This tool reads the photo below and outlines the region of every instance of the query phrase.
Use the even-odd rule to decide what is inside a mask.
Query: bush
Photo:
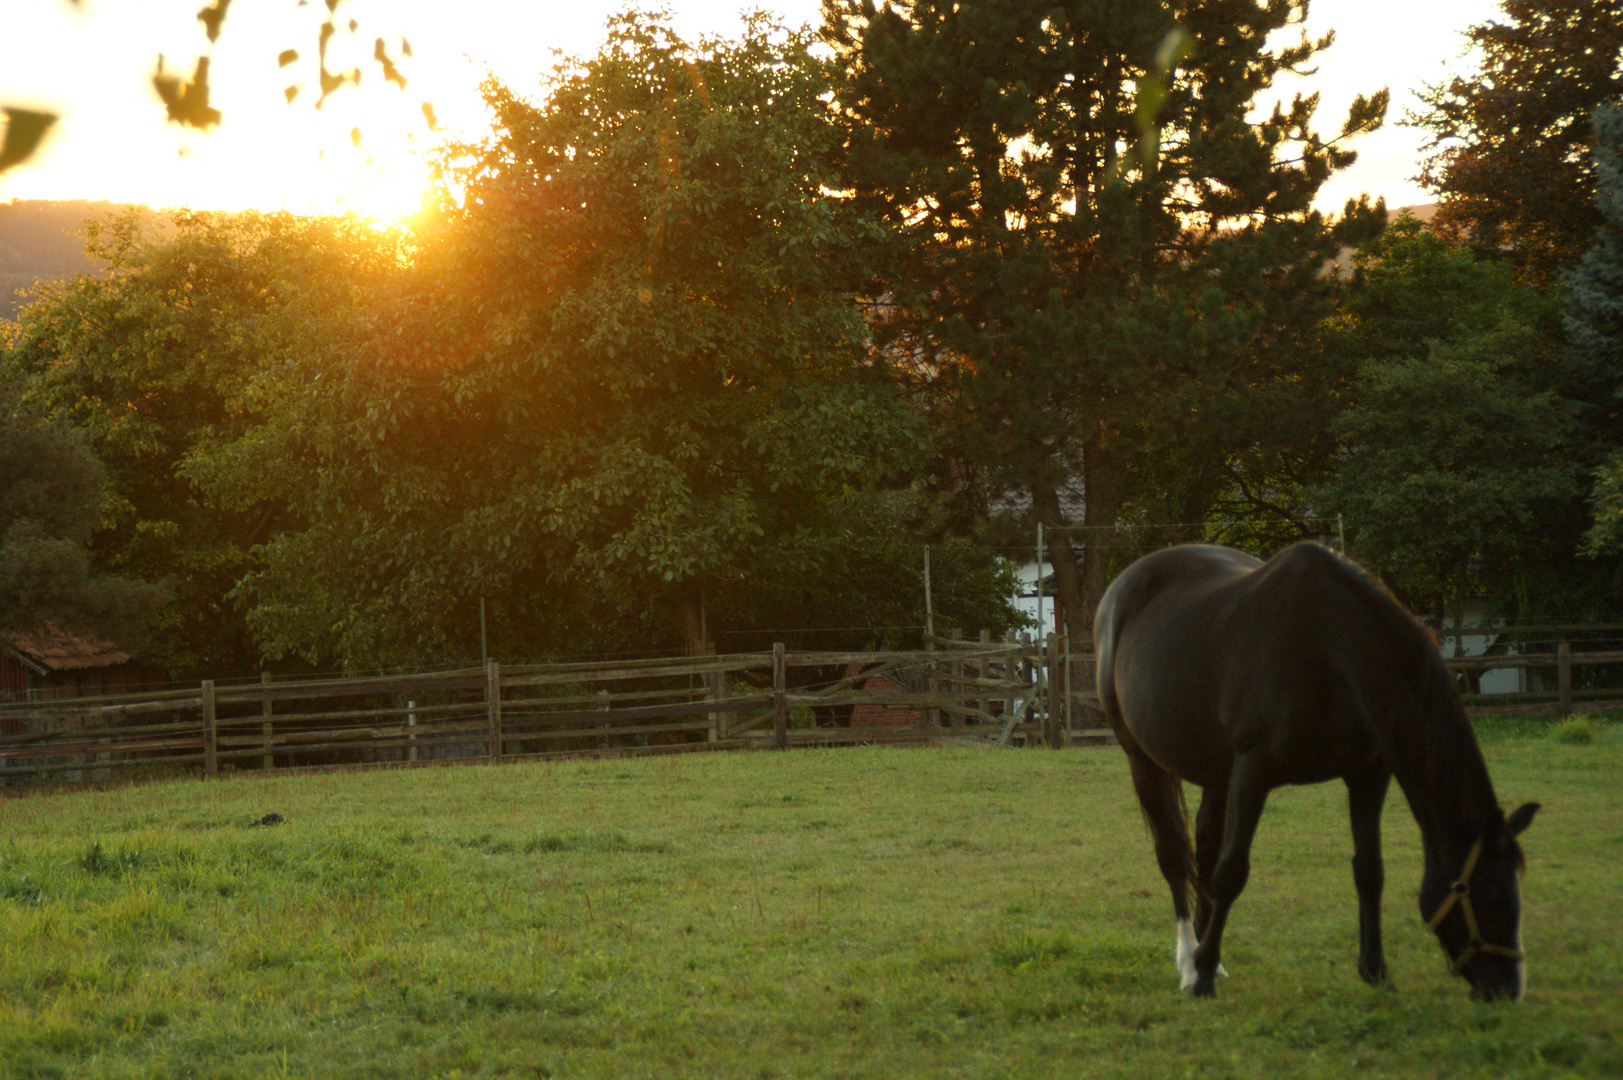
[[[1589,714],[1573,714],[1550,728],[1549,736],[1556,741],[1574,745],[1580,745],[1592,742],[1600,727],[1599,719]]]

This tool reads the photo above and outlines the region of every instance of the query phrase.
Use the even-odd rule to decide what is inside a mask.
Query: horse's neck
[[[1428,865],[1465,849],[1492,825],[1500,811],[1487,769],[1468,721],[1457,707],[1419,716],[1406,723],[1394,722],[1392,769],[1420,828]]]

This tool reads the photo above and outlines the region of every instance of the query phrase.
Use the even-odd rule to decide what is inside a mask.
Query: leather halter
[[[1459,878],[1450,887],[1449,893],[1427,923],[1428,928],[1435,931],[1449,911],[1458,903],[1464,916],[1470,937],[1468,944],[1458,957],[1450,958],[1450,971],[1455,974],[1460,974],[1464,966],[1479,953],[1502,956],[1515,960],[1525,960],[1525,953],[1520,950],[1487,942],[1481,935],[1469,896],[1469,881],[1481,851],[1483,840],[1479,837],[1470,849]],[[1445,957],[1448,948],[1444,945]]]

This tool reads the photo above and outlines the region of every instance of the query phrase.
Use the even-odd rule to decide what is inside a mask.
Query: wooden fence
[[[1093,693],[1093,656],[1071,653],[1065,638],[993,642],[935,639],[927,650],[888,652],[789,652],[780,644],[767,653],[543,665],[488,665],[430,673],[291,681],[203,682],[195,688],[71,700],[0,704],[0,783],[108,778],[120,774],[262,770],[594,755],[629,755],[878,742],[935,742],[978,747],[1060,745],[1079,740],[1111,741]],[[1623,663],[1623,652],[1576,653],[1563,641],[1555,652],[1450,659],[1456,673],[1498,668],[1555,669],[1555,686],[1539,693],[1465,696],[1472,713],[1570,713],[1574,705],[1623,708],[1623,690],[1573,689],[1574,667]]]
[[[1071,738],[1106,738],[1091,698],[1092,667],[1057,638],[1045,643],[940,641],[927,650],[903,652],[788,652],[780,644],[767,653],[547,665],[488,665],[433,673],[292,681],[205,682],[185,690],[0,705],[0,784],[48,777],[79,780],[142,772],[253,770],[615,754],[653,754],[741,748],[946,740],[974,746],[1061,744]],[[1068,701],[1066,672],[1085,669]]]

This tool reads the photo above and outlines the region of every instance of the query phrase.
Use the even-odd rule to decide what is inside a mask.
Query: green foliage
[[[1559,268],[1573,264],[1592,240],[1598,217],[1592,200],[1596,176],[1589,140],[1590,116],[1599,106],[1623,97],[1623,74],[1615,61],[1623,45],[1623,3],[1618,0],[1503,0],[1501,15],[1471,28],[1465,35],[1480,58],[1481,69],[1429,88],[1421,96],[1426,108],[1409,119],[1432,134],[1420,180],[1443,198],[1437,222],[1453,229],[1482,256],[1510,261],[1536,282],[1550,282]]]
[[[288,337],[309,328],[302,312],[344,310],[365,293],[368,263],[392,265],[391,241],[356,222],[272,216],[181,213],[162,231],[133,214],[88,226],[91,254],[106,264],[105,274],[40,285],[0,359],[0,365],[24,376],[29,407],[73,422],[107,470],[107,498],[90,550],[111,572],[173,583],[172,598],[156,624],[150,661],[178,675],[253,670],[255,652],[225,595],[247,569],[248,548],[263,537],[284,510],[273,504],[252,501],[227,511],[206,504],[198,487],[179,473],[184,462],[236,437],[254,418],[241,397],[250,380],[286,350],[303,344]]]
[[[1512,570],[1546,556],[1541,533],[1578,492],[1580,462],[1573,460],[1577,434],[1570,405],[1559,393],[1560,375],[1548,326],[1554,313],[1550,300],[1516,283],[1508,267],[1478,260],[1405,215],[1357,256],[1357,285],[1328,336],[1333,354],[1357,360],[1357,379],[1331,428],[1342,448],[1333,477],[1316,487],[1311,498],[1327,512],[1345,514],[1350,549],[1417,609],[1441,616],[1445,603],[1466,594],[1507,588]],[[1571,535],[1558,557],[1571,554]]]
[[[1586,714],[1577,714],[1568,717],[1551,727],[1549,731],[1549,737],[1558,742],[1576,745],[1586,745],[1593,742],[1600,725],[1599,718]]]
[[[10,107],[0,109],[6,116],[4,139],[0,144],[0,174],[30,158],[58,117],[53,113]]]
[[[1597,179],[1593,202],[1599,218],[1591,246],[1581,263],[1563,275],[1567,286],[1565,320],[1570,358],[1594,380],[1607,383],[1613,419],[1623,404],[1623,307],[1623,104],[1616,104],[1595,110],[1593,154]]]
[[[830,194],[837,132],[824,102],[828,76],[805,38],[756,19],[742,39],[688,45],[647,15],[613,20],[608,43],[596,57],[558,67],[535,105],[493,80],[484,88],[496,125],[485,143],[446,151],[443,206],[415,229],[411,258],[364,307],[311,325],[314,343],[254,380],[248,398],[265,420],[187,471],[227,504],[285,503],[302,524],[267,540],[242,592],[262,647],[361,666],[459,653],[480,595],[499,600],[521,656],[597,644],[653,613],[662,643],[700,642],[704,626],[724,627],[763,594],[832,593],[831,581],[856,580],[837,551],[861,492],[900,480],[924,450],[924,430],[865,353],[866,326],[851,293],[873,225]],[[796,627],[823,616],[816,603],[787,616]]]
[[[1614,785],[1623,741],[1570,746],[1546,739],[1547,722],[1493,720],[1483,750],[1506,802],[1536,797],[1559,810],[1525,837],[1530,866],[1522,887],[1529,992],[1515,1006],[1471,1004],[1412,904],[1424,857],[1408,807],[1394,796],[1385,811],[1386,949],[1398,991],[1368,989],[1359,981],[1344,790],[1337,783],[1276,790],[1261,821],[1247,890],[1232,914],[1219,999],[1193,1003],[1177,989],[1171,913],[1119,748],[997,752],[872,748],[385,771],[63,792],[0,801],[0,1062],[13,1074],[125,1077],[547,1075],[562,1077],[1092,1077],[1170,1080],[1187,1076],[1394,1077],[1612,1077],[1623,1062],[1615,894],[1623,822]],[[272,807],[287,819],[275,829],[247,827]]]
[[[845,74],[834,99],[848,121],[846,159],[856,203],[887,221],[899,241],[875,288],[890,301],[880,309],[879,342],[929,405],[953,477],[984,499],[1015,489],[1032,496],[1034,517],[1065,525],[1056,492],[1080,477],[1087,492],[1086,524],[1107,528],[1137,516],[1200,521],[1242,461],[1269,467],[1322,435],[1325,380],[1314,376],[1313,325],[1326,314],[1335,286],[1320,271],[1337,250],[1379,228],[1368,203],[1354,203],[1335,224],[1310,207],[1323,180],[1354,158],[1341,139],[1380,125],[1386,95],[1358,101],[1338,137],[1322,139],[1312,126],[1315,100],[1298,97],[1253,121],[1245,119],[1276,75],[1308,63],[1329,39],[1270,48],[1264,43],[1299,16],[1299,3],[1255,5],[1039,3],[961,4],[928,0],[877,6],[858,0],[827,0],[823,33]],[[1079,582],[1066,533],[1054,531],[1059,590],[1071,612],[1086,615],[1104,586],[1109,534],[1093,531]],[[1278,516],[1263,491],[1252,510]],[[1274,480],[1252,475],[1255,492]]]
[[[1577,492],[1576,471],[1566,454],[1567,412],[1550,391],[1530,393],[1504,374],[1531,336],[1517,328],[1462,345],[1433,344],[1427,357],[1368,363],[1360,369],[1359,402],[1337,417],[1333,428],[1348,449],[1335,480],[1320,489],[1328,505],[1346,514],[1355,551],[1416,606],[1483,589],[1482,571],[1465,578],[1472,557],[1512,554],[1538,520],[1540,503],[1556,503]]]
[[[49,624],[135,650],[141,643],[141,630],[163,598],[161,589],[130,578],[106,573],[97,566],[87,543],[101,519],[105,474],[83,437],[61,421],[43,421],[17,409],[22,383],[11,373],[0,371],[0,439],[0,633],[32,633]]]
[[[1596,427],[1606,435],[1608,444],[1615,448],[1623,439],[1623,309],[1623,106],[1614,105],[1594,111],[1595,208],[1600,219],[1593,243],[1582,262],[1564,275],[1567,290],[1565,317],[1569,360],[1580,371],[1594,409]],[[1586,538],[1586,550],[1596,554],[1616,549],[1623,540],[1623,454],[1617,453],[1598,470],[1593,496],[1595,523]]]

